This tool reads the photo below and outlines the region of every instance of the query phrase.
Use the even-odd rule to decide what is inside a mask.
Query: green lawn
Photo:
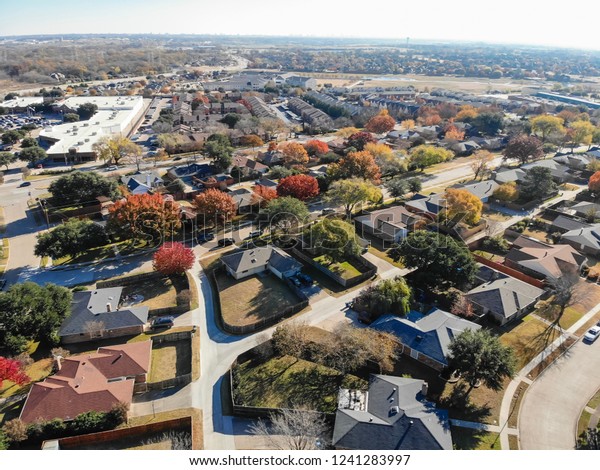
[[[260,320],[277,315],[284,309],[300,302],[300,300],[285,283],[271,274],[265,275],[254,275],[238,280],[222,272],[217,275],[217,282],[221,305],[221,314],[225,322],[231,325],[243,326],[253,324]]]
[[[325,255],[321,255],[312,259],[314,261],[320,264],[334,273],[338,275],[344,279],[350,279],[360,275],[360,271],[356,268],[348,261],[338,262],[334,262]]]
[[[367,382],[352,375],[344,375],[333,369],[317,364],[289,356],[278,357],[261,364],[257,364],[251,361],[241,364],[234,368],[234,395],[236,403],[241,405],[272,408],[305,406],[310,409],[325,412],[334,413],[337,407],[337,397],[340,386],[351,388],[367,389]]]
[[[583,313],[571,307],[567,307],[559,321],[559,325],[564,329],[567,329],[579,320],[583,315]],[[559,308],[557,305],[553,305],[549,308],[538,309],[534,312],[541,317],[549,321],[554,322],[559,314]]]
[[[497,433],[475,430],[474,429],[451,426],[451,432],[455,450],[501,450],[501,446],[498,432]]]
[[[386,251],[382,251],[378,249],[373,246],[369,246],[368,252],[381,259],[389,263],[398,268],[402,269],[405,267],[402,263],[398,261],[394,261],[391,257],[389,257]]]

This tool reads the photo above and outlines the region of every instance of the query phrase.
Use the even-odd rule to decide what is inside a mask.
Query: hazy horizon
[[[568,28],[581,23],[581,16],[591,16],[599,7],[591,7],[586,0],[571,0],[568,9],[553,9],[538,1],[505,0],[501,3],[482,6],[478,0],[458,0],[454,2],[432,0],[424,6],[389,0],[372,0],[368,5],[338,0],[324,2],[305,0],[301,6],[274,0],[257,0],[251,4],[242,0],[224,0],[216,5],[205,1],[173,0],[168,4],[154,0],[106,0],[99,4],[78,2],[71,0],[13,2],[12,0],[0,0],[0,7],[6,20],[0,28],[0,37],[82,34],[115,35],[142,34],[241,36],[352,39],[379,39],[405,41],[408,36],[413,42],[438,43],[481,43],[496,45],[572,48],[586,50],[600,50],[600,44],[592,27],[577,29],[576,34],[568,34]]]

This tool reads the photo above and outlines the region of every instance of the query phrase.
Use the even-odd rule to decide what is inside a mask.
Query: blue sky
[[[483,0],[371,0],[367,1],[319,0],[290,1],[286,0],[87,0],[0,0],[0,35],[80,33],[169,33],[337,36],[384,37],[423,39],[458,40],[529,44],[584,48],[600,50],[600,41],[592,21],[600,11],[600,3],[589,0],[571,0],[562,3],[537,0],[502,0],[494,2]]]

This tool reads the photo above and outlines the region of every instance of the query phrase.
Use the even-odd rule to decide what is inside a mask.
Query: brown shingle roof
[[[74,419],[78,414],[89,411],[109,411],[116,402],[131,403],[135,379],[129,378],[149,372],[152,342],[147,341],[137,343],[101,348],[96,353],[73,356],[63,360],[61,369],[54,375],[32,386],[21,414],[21,419],[28,424],[38,419],[49,420],[56,418],[67,420]]]

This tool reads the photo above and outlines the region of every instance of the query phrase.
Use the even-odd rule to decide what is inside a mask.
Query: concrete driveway
[[[530,386],[522,402],[519,419],[519,428],[521,449],[528,450],[555,449],[574,449],[576,442],[576,433],[579,416],[583,408],[600,387],[600,340],[591,345],[579,341],[562,357],[554,363]]]

